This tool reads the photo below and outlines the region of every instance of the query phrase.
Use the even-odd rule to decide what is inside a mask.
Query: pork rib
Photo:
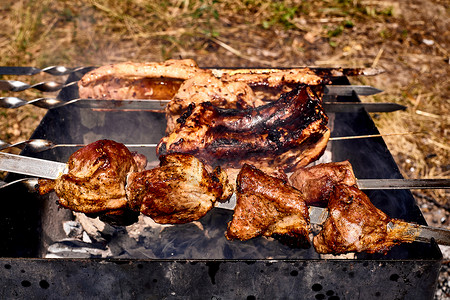
[[[326,125],[328,120],[321,106],[321,102],[308,86],[302,86],[281,96],[279,100],[259,107],[242,110],[218,108],[209,103],[191,104],[188,110],[183,114],[173,132],[162,138],[157,148],[157,153],[161,155],[177,152],[192,154],[213,166],[219,165],[225,168],[239,168],[246,163],[252,164],[259,168],[280,167],[285,171],[291,171],[316,159],[324,152],[330,132]]]

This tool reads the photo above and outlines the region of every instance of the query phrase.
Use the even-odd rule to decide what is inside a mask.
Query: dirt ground
[[[371,77],[352,77],[351,83],[371,85],[385,92],[361,99],[368,102],[393,102],[408,106],[407,110],[393,113],[372,115],[381,133],[411,133],[403,136],[385,137],[386,142],[405,178],[450,178],[449,142],[450,118],[449,83],[450,59],[450,3],[446,1],[345,1],[280,1],[275,3],[259,1],[169,1],[147,4],[143,1],[61,1],[56,3],[46,0],[37,4],[32,1],[5,1],[0,6],[0,23],[5,30],[0,35],[1,65],[24,65],[42,67],[53,65],[77,66],[98,65],[122,61],[160,61],[170,58],[192,58],[202,67],[218,66],[225,67],[292,67],[296,66],[349,67],[372,67],[385,69],[385,73]],[[12,143],[27,139],[47,111],[31,106],[26,106],[18,109],[0,109],[0,139]],[[449,191],[441,190],[416,190],[414,194],[429,224],[450,228],[450,216]],[[2,78],[34,82],[56,78],[42,74],[34,77],[6,77]],[[29,100],[43,94],[31,90],[12,94]],[[12,95],[3,91],[2,96]]]

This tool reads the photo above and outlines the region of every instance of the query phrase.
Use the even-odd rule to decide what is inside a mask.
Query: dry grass
[[[104,0],[44,1],[17,0],[2,2],[0,20],[3,29],[0,35],[0,65],[25,65],[41,67],[52,65],[65,65],[69,66],[96,65],[127,60],[142,61],[159,61],[170,58],[193,58],[202,66],[296,66],[300,65],[378,67],[386,68],[386,73],[372,78],[353,78],[354,83],[370,84],[386,91],[382,94],[364,99],[364,101],[392,101],[407,105],[408,111],[373,116],[382,133],[417,131],[424,132],[420,135],[385,138],[405,177],[414,178],[449,178],[449,80],[449,3],[444,1],[358,1],[354,0],[302,1],[287,0],[274,2],[258,0],[171,0],[153,2],[138,0]],[[10,142],[17,142],[30,136],[46,111],[31,106],[14,110],[0,109],[0,138]],[[448,193],[441,190],[423,192],[447,206]],[[50,79],[51,76],[42,75],[15,79],[31,82]],[[33,91],[19,93],[21,97],[30,99],[41,95]]]

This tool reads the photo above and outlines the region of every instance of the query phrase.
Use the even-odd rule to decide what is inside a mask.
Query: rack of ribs
[[[255,108],[251,108],[243,110],[218,108],[209,103],[191,104],[186,112],[177,120],[177,124],[174,130],[162,138],[157,148],[158,155],[178,152],[191,154],[201,159],[211,166],[220,166],[224,168],[240,168],[246,163],[251,164],[260,169],[281,168],[286,172],[293,171],[299,167],[305,166],[322,155],[326,147],[330,132],[327,126],[328,119],[323,110],[320,100],[308,86],[302,86],[282,95],[279,100]]]

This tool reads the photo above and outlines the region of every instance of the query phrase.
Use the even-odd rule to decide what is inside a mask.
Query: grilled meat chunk
[[[239,107],[239,102],[247,103],[246,98],[239,99],[242,92],[247,93],[250,87],[263,87],[276,88],[301,84],[316,85],[324,84],[324,79],[307,68],[282,70],[264,69],[214,70],[202,69],[197,66],[196,62],[190,59],[174,60],[162,62],[148,62],[144,63],[126,62],[102,66],[85,74],[78,84],[80,98],[111,99],[123,100],[128,99],[172,99],[184,81],[198,75],[213,78],[218,82],[212,82],[209,87],[201,87],[200,83],[196,87],[213,94],[213,98],[207,101],[223,101],[223,96],[230,92],[225,98],[229,98],[226,102],[234,103],[237,96],[238,101],[230,107]],[[179,99],[189,99],[181,92]],[[224,91],[220,91],[221,86],[225,86]],[[205,81],[200,78],[200,82]],[[197,96],[197,100],[201,99]]]
[[[236,192],[237,202],[232,220],[228,224],[226,235],[227,239],[231,240],[233,239],[246,240],[259,236],[271,236],[277,238],[281,241],[287,242],[292,246],[305,248],[310,246],[309,237],[309,216],[307,207],[302,193],[289,185],[284,181],[278,178],[270,176],[252,166],[245,164],[237,177],[237,188]]]
[[[198,67],[195,61],[188,59],[183,60],[168,60],[164,62],[156,63],[139,63],[127,62],[108,65],[103,66],[86,73],[78,83],[80,98],[111,99],[123,100],[124,99],[134,99],[139,98],[146,99],[150,98],[155,99],[171,98],[177,91],[181,82],[193,76],[198,73],[209,72]]]
[[[183,114],[173,132],[162,138],[157,148],[157,153],[161,155],[177,152],[192,154],[213,166],[219,165],[225,168],[239,168],[246,163],[252,164],[261,169],[270,167],[281,168],[285,171],[292,171],[318,158],[324,152],[329,136],[329,130],[326,126],[328,119],[322,109],[321,102],[307,86],[303,86],[281,96],[279,100],[259,107],[242,110],[218,108],[209,103],[191,104],[188,110]]]
[[[157,223],[172,224],[185,223],[200,219],[213,207],[216,201],[226,201],[231,197],[233,190],[229,184],[225,173],[218,168],[209,174],[204,164],[193,156],[188,154],[175,153],[160,157],[160,166],[151,170],[130,174],[127,187],[127,195],[130,207],[150,217]]]
[[[394,246],[404,242],[413,242],[416,236],[408,231],[413,225],[397,219],[392,219],[380,210],[375,207],[367,196],[358,188],[342,184],[335,186],[328,205],[329,214],[319,234],[314,237],[313,242],[315,248],[318,253],[327,254],[340,254],[348,252],[352,252],[385,253]]]
[[[39,188],[41,195],[54,189],[59,199],[59,204],[64,207],[75,211],[90,214],[95,214],[114,211],[114,214],[121,214],[118,210],[126,209],[127,203],[125,188],[127,177],[131,172],[138,172],[144,169],[147,160],[141,155],[134,156],[123,144],[108,140],[99,140],[84,147],[73,153],[68,160],[68,173],[63,175],[53,182],[41,180]]]
[[[166,132],[171,133],[176,125],[176,121],[187,109],[191,103],[211,102],[215,106],[225,108],[245,109],[264,105],[263,101],[256,98],[251,88],[246,84],[242,82],[225,82],[215,77],[211,73],[199,73],[183,82],[178,91],[166,108],[166,113],[167,127]]]
[[[308,205],[327,207],[329,197],[332,192],[335,185],[340,184],[344,184],[350,186],[356,185],[356,179],[351,165],[349,161],[345,161],[341,162],[337,162],[321,164],[305,168],[298,168],[289,178],[290,184],[302,192]]]

